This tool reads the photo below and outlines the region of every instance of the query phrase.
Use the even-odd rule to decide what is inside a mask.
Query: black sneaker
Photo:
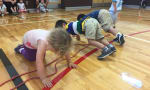
[[[117,36],[113,41],[117,42],[121,45],[123,45],[125,43],[124,36],[123,34],[120,35],[119,33]]]
[[[21,49],[19,48],[23,48],[23,45],[18,45],[14,50],[16,53],[21,54],[19,50]]]
[[[103,50],[100,56],[98,56],[98,59],[101,60],[110,55],[111,53],[112,55],[112,51],[109,47],[107,50]]]
[[[120,45],[123,45],[125,42],[123,33],[119,38],[119,41]]]

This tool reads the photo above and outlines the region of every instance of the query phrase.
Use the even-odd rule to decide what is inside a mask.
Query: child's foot
[[[18,45],[14,50],[16,53],[21,54],[20,49],[23,48],[23,45]]]
[[[111,49],[109,48],[105,49],[104,48],[100,56],[98,56],[98,59],[101,60],[113,53]]]
[[[116,48],[111,44],[107,45],[107,47],[111,49],[112,53],[116,52]]]
[[[19,17],[22,19],[25,19],[25,17],[23,16]]]
[[[112,53],[116,52],[116,48],[114,47],[109,48],[111,49]]]
[[[117,37],[112,41],[115,41],[119,43],[121,45],[123,45],[125,43],[124,36],[123,34],[118,34]]]

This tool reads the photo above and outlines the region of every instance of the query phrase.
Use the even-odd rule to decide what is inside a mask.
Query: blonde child
[[[39,29],[31,30],[25,33],[23,39],[23,44],[21,45],[19,45],[14,49],[16,53],[22,54],[25,58],[31,61],[36,61],[36,63],[37,73],[45,87],[51,87],[52,85],[52,84],[49,78],[46,78],[46,74],[44,65],[44,61],[45,55],[47,50],[55,52],[56,54],[62,56],[60,57],[65,56],[69,67],[76,68],[76,65],[71,62],[70,55],[69,51],[72,43],[72,40],[70,36],[66,31],[61,28],[56,28],[58,29],[54,29],[51,31],[43,30]]]

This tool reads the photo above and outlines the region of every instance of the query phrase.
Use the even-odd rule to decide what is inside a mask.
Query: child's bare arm
[[[38,45],[36,57],[36,63],[37,73],[40,78],[41,79],[43,84],[45,85],[43,86],[51,87],[52,84],[51,83],[50,79],[46,77],[46,73],[44,64],[44,60],[46,51],[46,45],[45,41],[41,40],[38,40]]]
[[[69,52],[65,55],[67,61],[68,67],[73,68],[77,68],[77,65],[73,63],[72,64],[71,58]]]
[[[39,7],[39,3],[37,7],[38,9]]]

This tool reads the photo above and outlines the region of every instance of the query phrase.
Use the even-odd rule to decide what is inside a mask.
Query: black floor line
[[[11,78],[16,75],[18,75],[18,73],[14,67],[11,63],[9,59],[7,57],[2,49],[0,49],[0,58],[2,61],[2,62],[4,65],[6,69],[9,74],[9,75]],[[22,77],[19,77],[15,79],[14,78],[13,82],[15,85],[16,86],[24,81],[20,78]],[[28,87],[24,84],[18,88],[16,89],[19,90],[28,90]]]

